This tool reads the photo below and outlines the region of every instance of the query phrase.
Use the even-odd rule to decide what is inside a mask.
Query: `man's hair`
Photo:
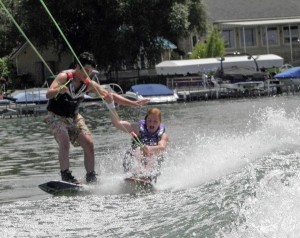
[[[79,61],[82,65],[83,66],[87,65],[91,65],[94,68],[96,68],[96,64],[95,59],[93,54],[88,52],[83,52],[83,53],[79,55],[78,59]],[[77,64],[79,65],[79,63],[74,63]]]

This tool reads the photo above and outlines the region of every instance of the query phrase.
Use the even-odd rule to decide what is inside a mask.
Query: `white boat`
[[[17,111],[17,113],[22,114],[21,112],[29,113],[34,114],[38,112],[47,112],[48,99],[46,95],[48,88],[28,88],[30,89],[17,90],[5,97],[6,101],[2,100],[1,104],[7,104],[5,109],[8,107]],[[80,110],[94,109],[98,109],[103,107],[102,99],[93,97],[90,95],[84,95],[84,101],[80,105]]]
[[[47,89],[48,88],[28,88],[30,89],[18,90],[15,91],[8,97],[7,98],[13,101],[18,104],[27,104],[31,103],[40,104],[47,104],[48,100],[46,97]]]
[[[1,117],[12,116],[20,116],[23,114],[35,114],[39,112],[45,112],[48,100],[46,96],[47,89],[43,88],[29,88],[31,89],[17,90],[10,94],[5,96],[5,99],[1,100],[0,105],[0,111]]]
[[[48,98],[47,100],[46,94],[49,88],[28,88],[30,89],[18,90],[15,91],[9,95],[5,96],[5,99],[0,100],[0,116],[5,112],[9,111],[9,114],[13,113],[17,115],[24,114],[33,114],[38,113],[47,112]],[[105,104],[104,104],[102,99],[94,94],[84,94],[84,101],[80,105],[80,111],[86,111],[104,109],[106,110]],[[123,90],[119,85],[115,84],[103,84],[102,87],[109,91],[114,92],[119,94],[123,94]]]
[[[123,90],[120,85],[114,83],[111,83],[107,84],[101,84],[101,87],[110,92],[112,92],[122,95],[124,94]],[[89,94],[85,95],[85,100],[86,100],[101,99],[99,95],[96,94],[98,93],[87,93]]]
[[[149,104],[150,104],[173,103],[178,101],[178,97],[177,93],[171,90],[171,89],[164,85],[160,84],[139,84],[132,86],[129,91],[126,92],[123,96],[131,100],[139,100],[144,99],[146,98],[150,100]]]
[[[46,95],[48,88],[28,88],[30,89],[18,90],[17,90],[12,93],[8,96],[6,98],[18,104],[28,104],[32,103],[39,104],[47,104],[48,102]],[[86,95],[85,93],[84,97],[84,101],[89,101],[98,100],[101,99],[95,95],[97,94],[90,94]],[[116,92],[116,84],[108,84],[106,85],[101,85],[103,88],[107,90],[112,92]],[[123,91],[121,91],[120,94],[123,94]],[[121,87],[120,90],[122,90]]]
[[[2,105],[6,106],[4,105],[9,105],[10,103],[10,101],[6,99],[0,99],[0,107]]]

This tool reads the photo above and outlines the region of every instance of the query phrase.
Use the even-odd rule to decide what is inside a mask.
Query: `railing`
[[[182,78],[168,78],[167,81],[167,86],[172,89],[178,91],[176,92],[183,91],[194,91],[204,89],[208,89],[212,87],[213,85],[214,84],[210,84],[209,81],[200,77],[184,77]]]

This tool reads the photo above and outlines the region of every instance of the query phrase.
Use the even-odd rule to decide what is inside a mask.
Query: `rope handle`
[[[137,135],[133,130],[132,132],[130,132],[131,135],[136,143],[142,148],[144,147],[144,145],[139,139]]]

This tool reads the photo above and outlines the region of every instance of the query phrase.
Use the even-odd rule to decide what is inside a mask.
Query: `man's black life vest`
[[[59,94],[55,97],[49,100],[47,108],[47,110],[56,114],[60,116],[67,117],[73,117],[77,114],[79,113],[79,106],[81,102],[82,102],[84,98],[84,94],[87,90],[90,82],[89,80],[85,80],[78,89],[75,89],[73,82],[73,78],[74,78],[73,72],[66,72],[67,76],[67,82],[66,87],[68,87],[70,93]]]

